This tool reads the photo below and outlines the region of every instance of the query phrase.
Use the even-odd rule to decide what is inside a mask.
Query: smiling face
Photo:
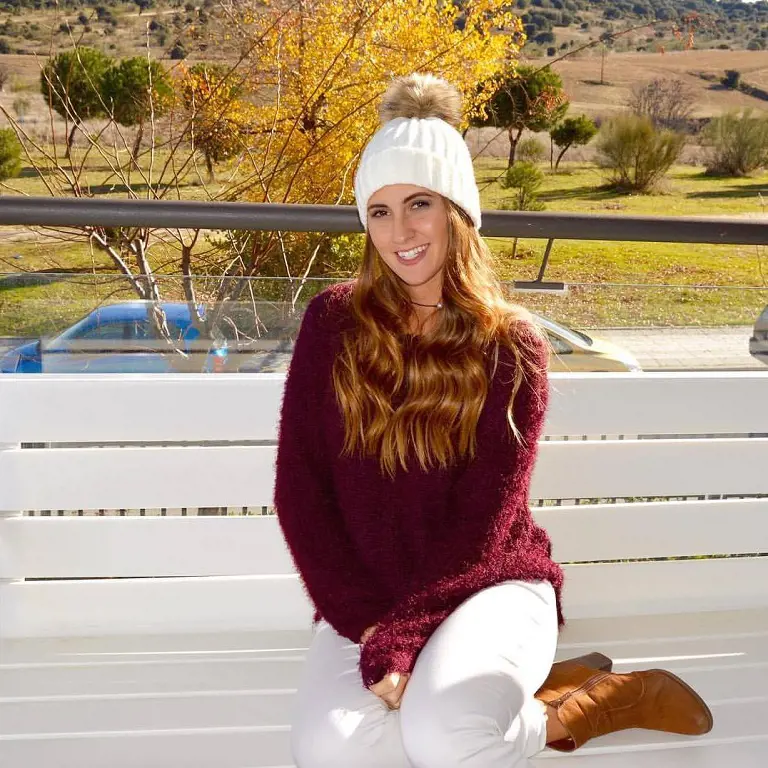
[[[446,261],[448,244],[448,216],[444,198],[439,194],[418,186],[401,184],[386,186],[376,191],[369,199],[367,210],[367,229],[374,246],[386,264],[399,279],[414,301],[433,304],[441,300],[442,292],[443,269]]]

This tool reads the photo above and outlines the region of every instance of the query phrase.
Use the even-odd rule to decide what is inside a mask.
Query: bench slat
[[[573,499],[580,498],[609,498],[768,493],[768,473],[757,469],[768,466],[768,438],[726,438],[717,440],[629,440],[581,441],[575,444],[568,441],[544,442],[541,446],[531,485],[531,498]]]
[[[5,479],[0,489],[0,510],[90,509],[263,506],[271,504],[274,482],[274,447],[261,446],[136,447],[87,449],[21,449],[0,451],[0,475]],[[531,488],[531,498],[565,499],[611,497],[758,494],[768,493],[768,474],[757,469],[768,465],[768,438],[729,438],[718,440],[660,440],[550,441],[541,443]]]
[[[205,766],[290,765],[287,736],[279,721],[290,719],[289,692],[274,694],[275,711],[260,719],[273,731],[247,731],[235,725],[264,701],[253,690],[296,688],[310,633],[298,632],[95,637],[6,641],[0,651],[0,748],[20,761],[9,765],[103,766],[107,764],[135,768],[146,765]],[[742,765],[757,768],[767,746],[761,720],[768,697],[763,683],[768,655],[768,609],[763,610],[570,621],[561,635],[559,657],[595,648],[613,656],[617,671],[661,665],[682,676],[704,694],[715,712],[716,728],[708,737],[694,739],[637,731],[626,732],[592,742],[567,760],[590,766],[647,768],[649,758],[661,766],[697,765],[719,766],[738,755]],[[535,762],[565,768],[560,754],[544,751]],[[221,744],[221,757],[212,762],[205,746],[200,754],[195,747],[212,741]],[[239,750],[243,739],[258,751],[244,757]],[[169,757],[170,744],[178,751]]]
[[[285,374],[214,376],[202,374],[153,374],[43,375],[7,374],[0,378],[0,423],[2,427],[2,443],[38,442],[225,441],[272,440],[276,438],[277,411],[282,398]],[[83,418],[84,414],[91,416],[98,414],[98,418]]]
[[[4,621],[0,629],[0,636],[9,637],[161,632],[186,632],[287,629],[302,629],[310,625],[312,611],[297,576],[271,577],[227,577],[8,582],[0,585],[0,602],[4,607]],[[566,566],[565,614],[573,618],[693,611],[736,609],[768,606],[768,557],[742,557],[705,560],[687,560]]]
[[[201,374],[155,374],[43,375],[6,374],[0,380],[0,420],[3,442],[52,442],[258,440],[275,438],[278,406],[283,392],[284,374],[217,376]],[[768,372],[614,373],[574,373],[550,375],[553,395],[547,421],[546,434],[562,435],[768,433],[768,410],[764,397]],[[82,415],[98,413],[99,418],[82,419]]]
[[[32,517],[0,518],[0,578],[49,578],[256,575],[287,575],[295,572],[275,516],[202,517]],[[555,558],[561,562],[633,559],[710,554],[750,554],[768,552],[768,499],[565,506],[534,508],[535,519],[551,533]]]
[[[230,654],[188,654],[178,649],[161,655],[145,651],[144,655],[130,654],[106,657],[0,665],[0,733],[12,733],[19,728],[39,731],[55,721],[61,730],[61,720],[36,717],[14,721],[14,705],[31,713],[39,706],[65,705],[82,699],[115,702],[134,699],[163,701],[190,700],[196,695],[205,698],[221,695],[264,697],[266,691],[282,692],[295,690],[300,682],[306,650],[302,649],[279,652],[255,658],[243,652]],[[664,645],[638,640],[626,647],[604,638],[594,638],[593,646],[613,658],[615,672],[659,666],[706,686],[707,700],[768,698],[764,682],[768,669],[768,631],[759,636],[744,638],[702,636],[692,640],[668,640]],[[561,638],[561,656],[567,653],[568,633]]]
[[[148,768],[171,765],[180,768],[208,768],[213,765],[224,768],[291,766],[287,726],[241,727],[167,729],[132,732],[118,730],[102,733],[89,730],[80,734],[48,732],[42,739],[33,735],[0,738],[0,744],[10,766],[54,766],[61,768]],[[763,768],[768,739],[763,726],[768,714],[768,701],[746,703],[730,702],[712,705],[716,726],[711,733],[701,737],[688,737],[649,731],[627,731],[606,736],[585,745],[576,756],[565,761],[559,753],[544,752],[536,759],[549,766],[592,765],[620,768],[632,765],[648,767],[650,758],[655,766],[677,768],[680,764],[713,767],[729,764],[734,755],[743,755],[740,765],[750,768]],[[645,761],[633,762],[631,755],[641,753]],[[605,763],[592,760],[601,756],[609,757]],[[720,762],[710,762],[713,756],[719,756]],[[718,750],[717,746],[727,746],[727,751]]]
[[[545,432],[551,435],[639,435],[747,434],[768,433],[768,404],[765,396],[768,372],[673,372],[632,374],[576,373],[550,374],[551,396]]]
[[[17,700],[0,699],[0,736],[44,734],[54,723],[57,733],[69,733],[120,729],[127,731],[165,730],[183,728],[247,727],[257,723],[262,726],[289,726],[295,706],[297,685],[286,682],[280,689],[263,687],[251,668],[241,664],[240,673],[251,678],[251,687],[231,690],[221,685],[204,692],[158,694],[141,686],[141,675],[136,681],[134,691],[126,694],[109,693],[95,696],[90,690],[80,688],[80,695],[47,699],[27,697]],[[748,702],[768,704],[768,693],[761,681],[768,671],[768,666],[752,666],[746,668],[675,671],[683,680],[694,688],[710,706]],[[103,670],[104,674],[123,670]]]

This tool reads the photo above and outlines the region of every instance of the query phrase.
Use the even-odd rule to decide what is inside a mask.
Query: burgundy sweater
[[[548,580],[556,589],[559,625],[563,624],[561,604],[562,570],[552,561],[550,541],[545,531],[533,522],[529,507],[529,485],[549,394],[546,373],[524,382],[515,399],[514,418],[525,445],[514,440],[505,417],[512,384],[513,355],[503,348],[477,428],[477,455],[450,468],[422,471],[415,459],[406,474],[400,467],[393,480],[380,474],[378,458],[340,457],[344,428],[330,375],[344,329],[353,327],[348,305],[351,283],[329,287],[310,302],[301,325],[286,381],[281,412],[276,467],[275,503],[281,528],[305,588],[316,609],[315,621],[322,617],[340,634],[356,644],[367,627],[380,625],[361,650],[360,668],[363,684],[369,687],[391,672],[410,673],[419,653],[433,632],[463,601],[482,589],[507,580]],[[545,370],[548,349],[531,334],[527,340]],[[405,354],[413,354],[416,343],[412,337],[403,338]]]

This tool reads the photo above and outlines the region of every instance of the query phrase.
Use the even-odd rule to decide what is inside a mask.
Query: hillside
[[[211,56],[206,41],[206,30],[217,15],[218,0],[0,0],[0,54],[47,55],[50,49],[69,47],[73,38],[83,44],[100,48],[114,56],[132,56],[150,47],[155,58],[164,58],[176,49],[176,55]],[[527,0],[512,0],[509,7],[522,19],[528,38],[524,53],[529,56],[547,56],[574,50],[585,43],[645,22],[678,23],[685,32],[691,23],[695,28],[694,43],[697,48],[709,48],[765,50],[768,45],[768,0],[745,2],[740,0]],[[645,27],[611,42],[614,51],[656,52],[661,45],[668,51],[684,47],[688,41],[686,34],[677,39],[666,33]],[[467,0],[451,0],[460,8]]]
[[[722,0],[594,0],[517,0],[512,6],[523,22],[529,41],[526,47],[530,55],[569,51],[589,41],[633,27],[641,27],[642,22],[676,24],[683,34],[676,38],[657,30],[645,28],[611,42],[611,47],[619,51],[654,52],[662,45],[666,50],[682,49],[691,43],[688,33],[693,31],[693,42],[697,48],[765,50],[768,45],[768,1],[749,2]]]
[[[693,117],[710,117],[732,109],[750,108],[768,110],[768,102],[722,86],[718,83],[726,70],[739,70],[742,74],[742,79],[752,85],[768,90],[768,51],[691,50],[665,53],[607,53],[604,84],[599,83],[601,64],[599,53],[591,56],[573,57],[554,63],[553,68],[562,76],[565,88],[571,103],[570,113],[585,113],[594,117],[603,117],[625,108],[632,88],[656,78],[676,78],[682,80],[694,95]]]

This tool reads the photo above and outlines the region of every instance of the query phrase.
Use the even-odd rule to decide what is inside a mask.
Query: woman
[[[524,310],[507,302],[492,271],[490,253],[479,235],[480,203],[470,155],[458,130],[461,97],[450,84],[426,74],[394,81],[381,106],[382,126],[365,149],[355,179],[356,202],[367,235],[358,280],[327,289],[310,302],[299,333],[285,389],[280,422],[275,498],[281,528],[317,614],[290,738],[298,768],[452,768],[515,768],[548,745],[568,752],[596,735],[631,726],[695,734],[711,729],[711,716],[704,702],[680,680],[660,670],[622,675],[610,674],[610,661],[598,654],[553,666],[561,611],[562,570],[551,558],[550,538],[532,520],[528,503],[529,483],[546,409],[548,345]]]

